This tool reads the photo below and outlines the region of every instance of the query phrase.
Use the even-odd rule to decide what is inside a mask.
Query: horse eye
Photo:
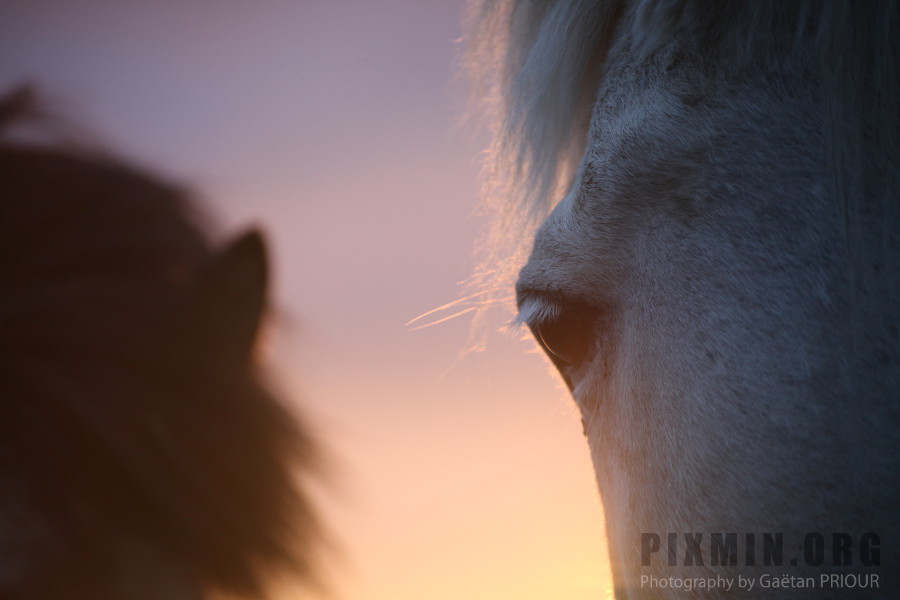
[[[590,320],[585,318],[578,310],[566,310],[558,317],[550,321],[533,326],[533,331],[536,337],[544,348],[551,356],[566,364],[575,364],[584,358],[589,348],[591,337],[591,331]]]

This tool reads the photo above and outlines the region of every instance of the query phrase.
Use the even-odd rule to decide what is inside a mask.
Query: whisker
[[[436,308],[430,310],[420,315],[405,323],[406,327],[432,314],[451,308],[468,301],[474,298],[488,294],[491,290],[482,290],[482,291],[462,297]]]
[[[428,323],[411,328],[410,331],[415,331],[429,327],[451,320],[464,314],[478,310],[481,306],[472,306],[435,321],[429,322]]]

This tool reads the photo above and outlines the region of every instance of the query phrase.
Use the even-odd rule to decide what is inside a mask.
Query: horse
[[[254,347],[268,305],[265,237],[255,229],[225,244],[214,243],[200,209],[186,191],[102,151],[23,127],[37,116],[46,125],[32,91],[22,87],[0,100],[0,286],[0,597],[11,600],[87,599],[196,600],[217,597],[261,597],[277,574],[294,573],[303,581],[312,581],[321,530],[307,489],[299,483],[317,470],[319,452],[311,432],[274,392]]]
[[[486,0],[473,7],[467,27],[467,53],[478,99],[494,135],[486,169],[487,191],[498,212],[484,260],[501,273],[517,273],[517,322],[527,326],[564,381],[580,410],[606,518],[608,546],[616,598],[734,597],[837,598],[897,597],[900,592],[900,509],[900,78],[900,6],[895,2],[717,2],[702,0]]]

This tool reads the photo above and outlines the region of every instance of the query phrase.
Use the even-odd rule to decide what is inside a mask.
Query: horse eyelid
[[[562,307],[555,303],[549,302],[542,298],[525,296],[520,302],[519,311],[514,321],[515,325],[520,326],[524,325],[533,329],[559,318],[563,311]]]

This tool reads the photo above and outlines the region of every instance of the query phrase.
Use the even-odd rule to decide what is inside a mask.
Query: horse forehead
[[[702,123],[689,127],[690,115],[679,115],[679,102],[668,89],[650,89],[634,94],[632,102],[621,103],[615,98],[599,101],[595,109],[588,145],[570,191],[555,207],[537,231],[529,261],[520,274],[520,284],[543,288],[567,287],[574,292],[592,287],[598,277],[620,263],[623,241],[647,219],[665,218],[672,208],[680,210],[678,202],[671,200],[682,189],[686,196],[700,177],[701,166],[695,158],[703,154],[707,140]]]
[[[631,259],[628,248],[648,236],[660,237],[663,232],[720,237],[726,232],[745,239],[752,235],[739,227],[740,223],[773,221],[775,213],[793,218],[810,217],[815,203],[795,200],[822,196],[814,190],[822,175],[816,159],[821,136],[815,116],[815,99],[802,81],[773,90],[764,76],[726,83],[712,81],[698,71],[698,55],[672,44],[655,64],[636,67],[626,51],[614,52],[593,108],[587,146],[571,189],[537,231],[528,264],[520,272],[519,286],[588,293],[615,280]],[[775,233],[791,219],[783,218],[758,234],[773,240],[780,239]]]

